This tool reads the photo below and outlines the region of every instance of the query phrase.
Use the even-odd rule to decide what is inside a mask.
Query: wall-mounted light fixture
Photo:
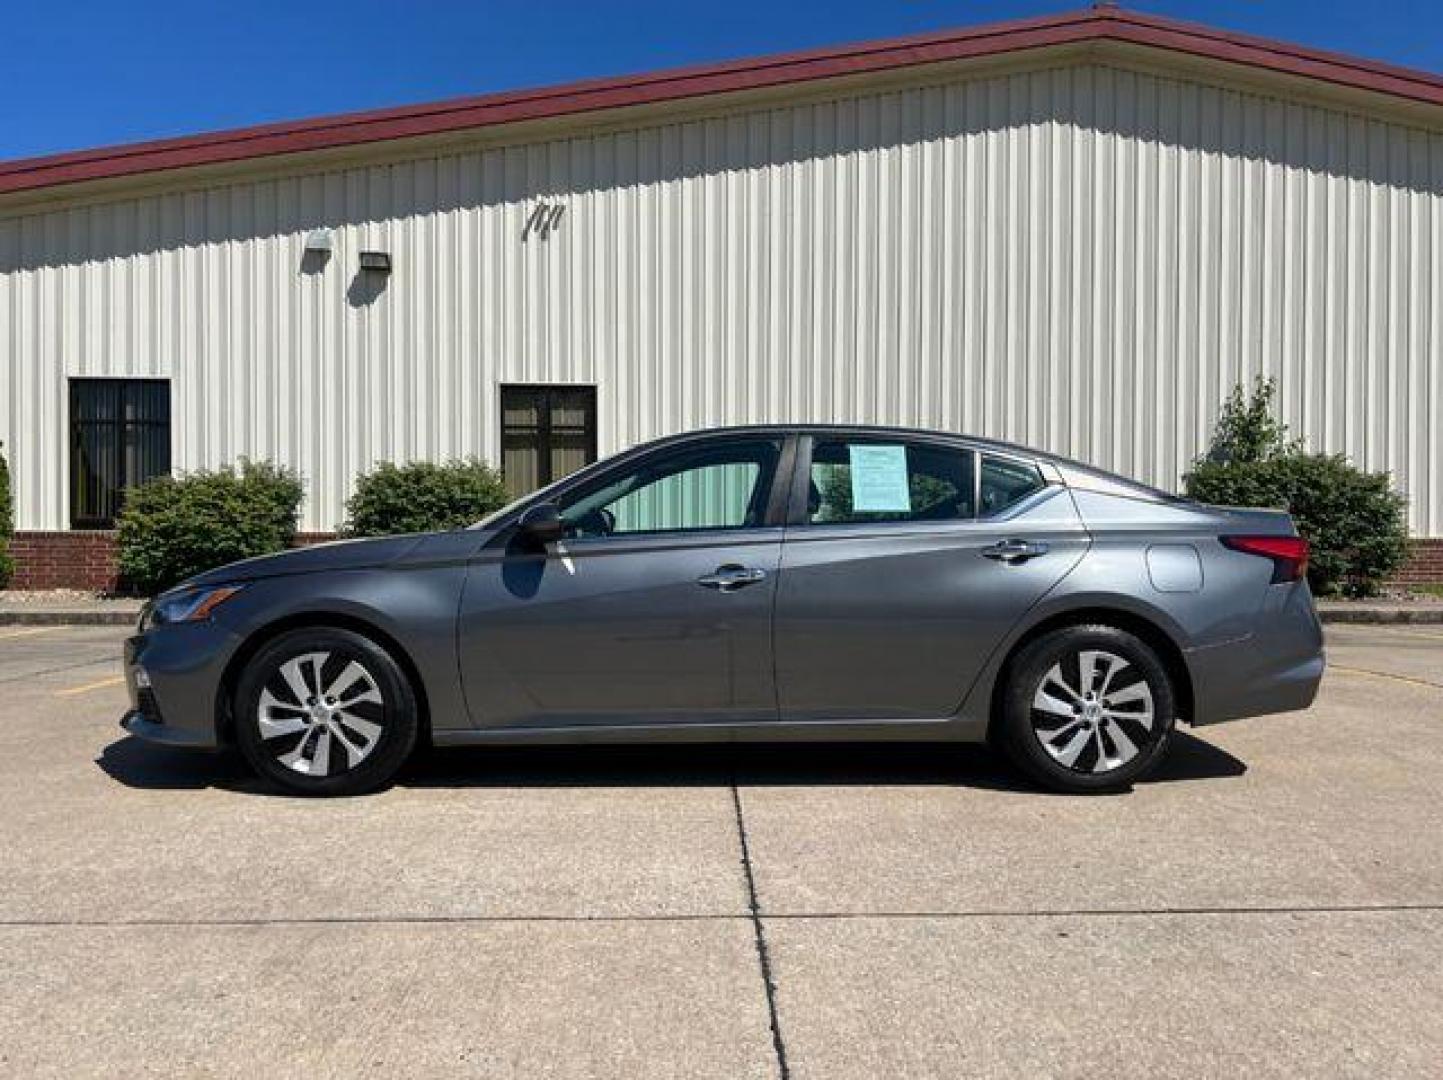
[[[331,231],[327,229],[317,229],[309,233],[305,238],[304,249],[305,253],[329,254],[333,248],[333,240]]]
[[[392,263],[390,254],[386,252],[370,251],[362,251],[359,257],[359,266],[362,271],[390,274],[392,270]]]

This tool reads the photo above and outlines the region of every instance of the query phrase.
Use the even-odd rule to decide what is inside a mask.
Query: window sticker
[[[900,445],[860,445],[849,445],[850,471],[853,511],[869,513],[905,513],[911,510],[907,467],[906,448]]]

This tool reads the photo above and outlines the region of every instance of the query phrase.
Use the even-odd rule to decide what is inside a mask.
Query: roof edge
[[[1443,76],[1182,21],[1104,6],[1054,15],[630,75],[269,124],[0,162],[0,195],[34,191],[71,184],[478,129],[498,125],[723,94],[1083,42],[1114,41],[1161,49],[1443,107]]]

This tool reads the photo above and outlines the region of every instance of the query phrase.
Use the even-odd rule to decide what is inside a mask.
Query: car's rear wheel
[[[257,773],[289,792],[312,795],[350,795],[375,790],[392,780],[412,751],[417,740],[418,714],[415,694],[403,671],[385,649],[365,636],[345,629],[303,628],[285,633],[263,647],[246,665],[238,684],[234,705],[237,742]]]
[[[1092,625],[1065,628],[1047,633],[1024,647],[1011,664],[1003,704],[1003,742],[1013,760],[1028,774],[1050,788],[1067,792],[1117,791],[1145,775],[1165,753],[1175,719],[1175,694],[1165,666],[1152,647],[1134,635],[1110,626]]]

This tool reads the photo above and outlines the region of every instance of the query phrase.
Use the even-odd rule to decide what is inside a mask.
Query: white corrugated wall
[[[377,460],[499,453],[497,385],[507,381],[596,383],[602,453],[675,430],[722,423],[795,419],[913,424],[1018,439],[1171,488],[1207,438],[1221,399],[1235,382],[1263,372],[1279,378],[1285,418],[1313,447],[1346,452],[1367,468],[1391,470],[1411,498],[1414,531],[1443,536],[1443,134],[1302,104],[1111,68],[1070,67],[726,114],[689,121],[129,199],[0,220],[0,438],[14,465],[20,529],[67,527],[67,377],[158,374],[172,378],[174,465],[183,470],[249,456],[294,464],[309,484],[304,528],[333,529],[354,474]],[[396,269],[381,290],[355,270],[359,250],[391,251]],[[555,233],[522,239],[527,217],[540,199],[566,206]],[[302,260],[306,232],[333,227],[337,250],[323,266]]]

